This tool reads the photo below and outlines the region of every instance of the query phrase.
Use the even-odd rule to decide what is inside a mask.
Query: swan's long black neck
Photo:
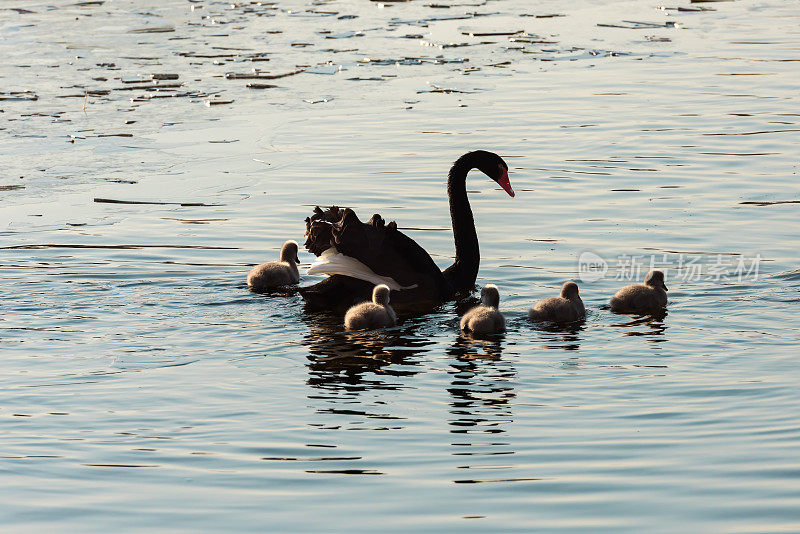
[[[471,152],[456,160],[449,173],[447,186],[455,245],[455,263],[447,269],[443,273],[455,292],[473,289],[476,280],[480,261],[480,256],[478,240],[471,208],[467,195],[466,180],[468,172],[475,167]]]

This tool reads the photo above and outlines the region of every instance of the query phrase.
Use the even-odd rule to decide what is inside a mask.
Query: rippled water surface
[[[607,2],[280,0],[273,2],[147,1],[5,1],[0,7],[0,414],[0,518],[9,531],[272,531],[800,532],[800,457],[798,203],[800,8],[795,1]],[[468,182],[483,255],[478,284],[497,283],[510,330],[497,340],[479,341],[458,337],[458,316],[464,304],[449,303],[383,332],[347,334],[336,314],[307,312],[298,294],[250,295],[243,281],[251,265],[275,258],[284,239],[303,240],[304,220],[314,205],[338,204],[394,220],[445,268],[452,261],[453,247],[444,181],[451,161],[478,147],[504,155],[518,197],[511,199],[478,172]],[[564,330],[533,325],[525,317],[529,306],[579,275],[579,256],[597,254],[608,269],[597,281],[578,281],[589,312],[585,323]],[[648,320],[615,315],[602,306],[619,286],[641,278],[652,263],[666,269],[670,300],[666,318]],[[304,267],[314,258],[301,250]]]

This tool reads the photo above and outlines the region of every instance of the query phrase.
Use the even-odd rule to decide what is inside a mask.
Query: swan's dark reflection
[[[253,291],[249,289],[248,285],[245,283],[237,286],[238,287],[249,293],[253,296],[259,296],[265,298],[274,298],[278,297],[283,298],[291,298],[300,293],[299,292],[298,287],[294,285],[282,286],[264,289],[263,291]]]
[[[505,338],[504,334],[493,336],[480,338],[462,334],[457,337],[452,347],[447,350],[448,355],[454,356],[460,360],[482,359],[487,360],[499,360],[502,355],[502,343]]]
[[[549,349],[568,350],[578,350],[580,347],[581,332],[585,329],[585,319],[564,324],[548,323],[536,323],[537,330],[541,331],[545,340],[544,347]]]
[[[450,365],[451,383],[448,391],[452,397],[450,411],[451,417],[448,422],[451,427],[450,432],[461,436],[452,443],[455,448],[453,455],[461,458],[457,467],[466,470],[480,468],[511,469],[515,466],[486,465],[485,460],[494,456],[513,454],[508,442],[498,440],[496,435],[505,433],[509,424],[513,422],[512,405],[517,396],[512,382],[517,378],[516,368],[508,361],[502,359],[504,336],[493,339],[474,339],[469,337],[459,336],[447,353],[454,358]],[[458,483],[476,483],[489,481],[470,476],[466,471],[465,476],[454,481]],[[505,475],[504,480],[512,480]]]
[[[640,317],[619,323],[613,324],[610,326],[621,328],[626,328],[631,329],[624,332],[625,335],[632,336],[649,336],[651,342],[658,343],[667,341],[667,337],[663,337],[668,326],[663,322],[667,315],[666,309],[660,313]],[[632,328],[643,325],[649,328],[648,330],[635,330]]]
[[[309,350],[308,362],[309,376],[308,383],[311,387],[355,392],[371,389],[398,389],[402,385],[378,378],[382,376],[403,377],[412,376],[422,371],[413,357],[426,349],[432,342],[410,335],[413,325],[373,331],[353,332],[344,331],[341,316],[324,312],[307,311],[301,316],[309,329],[302,342]]]

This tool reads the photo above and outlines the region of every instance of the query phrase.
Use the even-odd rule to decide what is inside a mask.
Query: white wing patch
[[[417,284],[409,286],[402,286],[391,277],[379,275],[373,271],[366,265],[354,258],[338,252],[335,246],[325,250],[308,269],[306,274],[311,275],[343,275],[362,280],[375,284],[385,284],[394,291],[416,288]]]

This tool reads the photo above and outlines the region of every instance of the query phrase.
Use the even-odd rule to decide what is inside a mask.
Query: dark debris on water
[[[210,204],[198,202],[174,202],[152,201],[119,200],[118,199],[100,198],[95,198],[92,200],[96,203],[124,204],[147,205],[175,205],[185,207],[210,207],[221,206],[224,204]]]

